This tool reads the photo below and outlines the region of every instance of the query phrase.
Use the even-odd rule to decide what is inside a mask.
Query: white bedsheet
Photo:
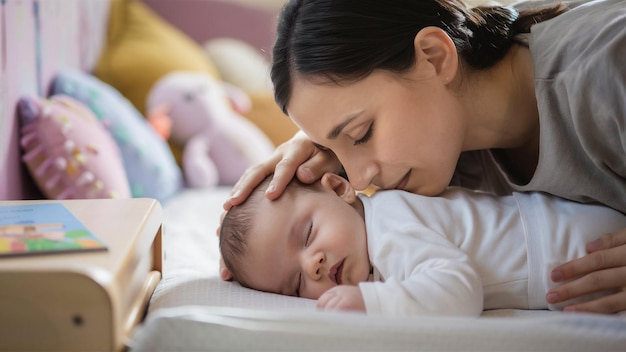
[[[334,313],[315,311],[315,301],[260,292],[243,288],[235,283],[221,281],[218,276],[219,249],[215,232],[229,188],[220,188],[209,190],[186,190],[164,204],[164,224],[163,243],[164,257],[163,278],[152,297],[146,320],[136,331],[130,346],[136,351],[209,350],[223,351],[230,350],[339,350],[343,351],[384,350],[388,351],[413,350],[487,350],[510,351],[547,350],[570,351],[626,351],[626,321],[625,317],[541,311],[505,310],[487,311],[479,318],[453,318],[431,317],[389,318],[350,313]]]

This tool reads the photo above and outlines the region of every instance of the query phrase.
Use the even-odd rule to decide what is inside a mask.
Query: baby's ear
[[[220,257],[219,270],[220,274],[220,278],[224,281],[232,281],[233,277],[231,272],[229,270],[225,265],[223,258]]]
[[[351,185],[348,180],[336,174],[332,173],[327,173],[322,176],[321,183],[322,187],[325,189],[333,192],[345,201],[350,204],[354,202],[356,198],[356,193],[354,189]]]

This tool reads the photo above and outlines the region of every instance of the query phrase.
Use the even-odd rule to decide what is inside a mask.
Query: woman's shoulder
[[[548,78],[555,68],[561,69],[577,62],[581,62],[580,56],[593,55],[594,51],[589,48],[600,48],[613,45],[618,41],[623,41],[624,36],[618,34],[626,32],[626,0],[596,0],[585,2],[554,18],[534,25],[529,36],[529,45],[535,61],[535,74],[540,78]]]
[[[535,85],[540,113],[551,111],[561,117],[566,110],[573,123],[607,122],[594,128],[611,128],[616,120],[623,120],[623,93],[626,88],[626,66],[623,61],[626,54],[626,0],[597,0],[587,2],[550,20],[534,25],[531,29],[529,41],[536,81]]]

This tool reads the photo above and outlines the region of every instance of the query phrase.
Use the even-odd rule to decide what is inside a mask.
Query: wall
[[[18,122],[15,115],[16,101],[23,95],[46,96],[50,79],[60,70],[66,68],[78,68],[89,71],[98,57],[105,35],[110,0],[0,0],[0,178],[0,200],[35,198],[41,197],[19,158],[20,152],[18,140]]]
[[[286,1],[287,0],[232,0],[230,1],[235,1],[248,6],[268,9],[273,10],[277,10],[281,8]]]

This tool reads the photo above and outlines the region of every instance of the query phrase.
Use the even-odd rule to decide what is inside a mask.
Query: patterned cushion
[[[50,199],[115,198],[130,198],[130,192],[119,149],[107,131],[88,108],[69,97],[59,95],[47,100],[25,96],[18,101],[18,113],[22,124],[20,141],[24,152],[22,158],[43,194]]]
[[[147,197],[164,200],[179,191],[182,187],[182,173],[175,160],[167,144],[152,128],[132,104],[115,89],[91,75],[79,71],[68,70],[60,72],[54,79],[51,88],[51,94],[62,94],[70,96],[84,104],[93,111],[98,119],[103,122],[121,150],[124,166],[128,179],[133,197]]]

